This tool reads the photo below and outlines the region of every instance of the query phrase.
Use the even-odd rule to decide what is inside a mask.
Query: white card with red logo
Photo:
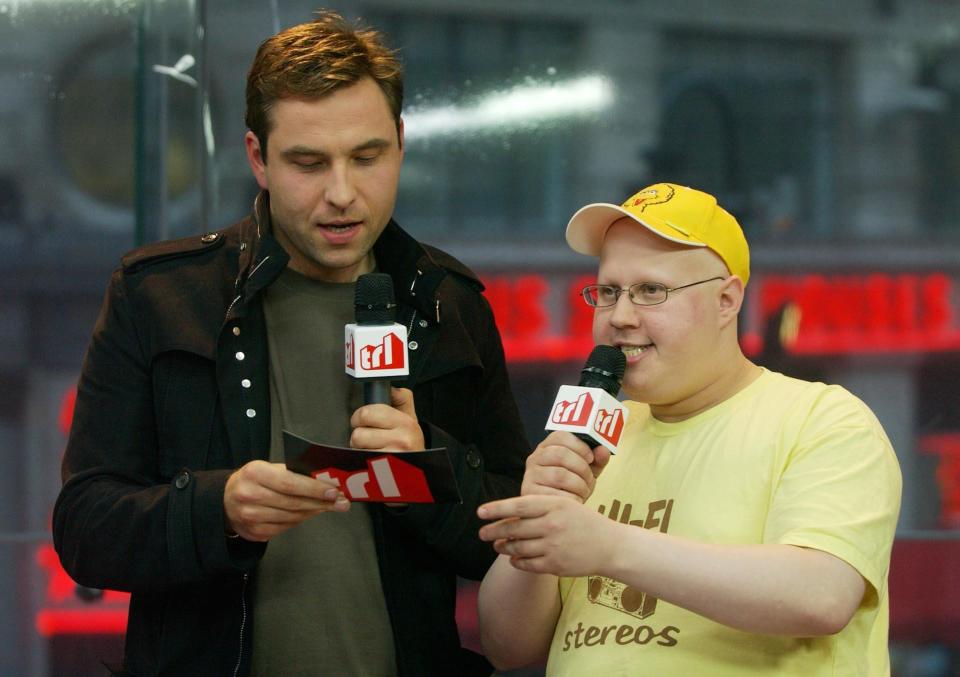
[[[578,386],[562,385],[559,390],[550,413],[545,429],[587,434],[615,454],[629,413],[628,409],[614,397],[602,389]]]
[[[365,502],[430,503],[462,502],[446,447],[419,451],[374,451],[332,446],[312,442],[284,430],[284,452],[287,466],[290,470],[335,484],[349,500]]]
[[[396,323],[385,325],[359,325],[352,323],[345,325],[345,372],[356,378],[377,378],[403,376],[409,375],[409,367],[407,351],[407,330],[403,325]]]

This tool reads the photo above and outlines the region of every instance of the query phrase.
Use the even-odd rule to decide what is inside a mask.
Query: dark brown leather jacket
[[[123,670],[135,675],[245,675],[249,669],[252,613],[248,581],[267,545],[224,537],[223,492],[228,475],[242,464],[267,455],[270,430],[267,341],[260,294],[287,265],[288,256],[270,234],[262,203],[254,216],[219,232],[145,246],[126,255],[112,279],[83,364],[74,420],[63,464],[63,486],[53,514],[54,542],[66,571],[81,585],[132,591]],[[480,283],[471,271],[450,256],[417,242],[391,221],[374,247],[378,269],[393,276],[400,321],[410,330],[410,374],[405,384],[412,391],[429,446],[447,446],[463,500],[459,505],[418,505],[399,512],[379,505],[372,511],[380,574],[393,629],[400,675],[472,674],[471,656],[461,651],[455,622],[456,576],[481,579],[496,553],[478,538],[477,506],[485,501],[517,494],[528,447],[508,381],[501,341]]]

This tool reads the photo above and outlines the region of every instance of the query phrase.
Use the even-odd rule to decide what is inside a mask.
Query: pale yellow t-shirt
[[[760,378],[725,402],[681,423],[665,423],[650,417],[648,406],[629,401],[630,417],[620,449],[601,476],[588,504],[613,520],[703,542],[722,544],[788,544],[824,550],[851,564],[869,582],[863,602],[846,628],[835,635],[807,639],[755,634],[735,630],[601,576],[559,580],[562,608],[549,656],[547,675],[720,675],[875,676],[889,674],[887,569],[900,502],[901,476],[894,451],[880,425],[868,407],[842,387],[802,381],[764,370]]]

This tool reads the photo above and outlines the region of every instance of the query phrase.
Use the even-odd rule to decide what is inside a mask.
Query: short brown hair
[[[287,97],[320,98],[342,87],[351,85],[367,77],[371,77],[383,91],[399,132],[403,93],[403,78],[402,67],[394,51],[385,46],[381,33],[370,28],[353,24],[334,12],[321,10],[313,21],[288,28],[267,39],[260,45],[247,77],[245,123],[260,141],[262,160],[266,162],[267,137],[272,127],[270,111],[276,101]]]

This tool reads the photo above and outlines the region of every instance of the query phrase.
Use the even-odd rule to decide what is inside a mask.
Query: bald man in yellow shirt
[[[583,290],[584,300],[594,308],[594,342],[618,346],[628,359],[623,384],[630,416],[616,457],[599,447],[591,449],[568,433],[554,432],[530,455],[520,497],[484,504],[477,513],[491,522],[480,533],[501,554],[482,583],[479,602],[482,643],[489,659],[501,670],[547,660],[547,675],[798,675],[889,675],[887,571],[900,501],[901,478],[896,455],[870,408],[843,388],[793,379],[754,364],[741,353],[736,325],[749,277],[749,248],[738,222],[707,193],[664,182],[643,189],[621,205],[591,204],[578,211],[567,226],[567,239],[574,251],[599,257],[598,281]]]

